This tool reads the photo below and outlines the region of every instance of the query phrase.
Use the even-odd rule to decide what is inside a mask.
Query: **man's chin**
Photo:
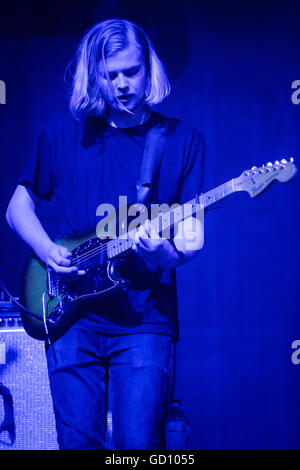
[[[135,100],[131,99],[127,100],[129,101],[124,100],[124,102],[116,100],[111,106],[115,111],[124,112],[134,113],[141,107],[142,103],[143,102],[136,102]]]
[[[135,113],[139,107],[139,104],[128,102],[130,103],[124,103],[118,104],[118,111],[128,113]]]

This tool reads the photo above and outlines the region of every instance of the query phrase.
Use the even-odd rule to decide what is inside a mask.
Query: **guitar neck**
[[[231,180],[205,193],[199,197],[199,201],[203,206],[205,208],[228,196],[234,192],[236,191],[234,179]]]
[[[182,205],[178,205],[166,212],[160,214],[151,220],[151,223],[155,229],[160,235],[169,230],[182,221],[196,214],[201,210],[206,208],[236,191],[234,181],[233,179],[201,195]],[[137,231],[136,228],[112,240],[107,245],[107,256],[109,260],[128,251],[133,247],[133,240]]]

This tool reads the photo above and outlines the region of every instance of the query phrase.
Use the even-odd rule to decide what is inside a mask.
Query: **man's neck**
[[[143,106],[145,107],[139,108],[133,115],[127,112],[123,112],[115,110],[110,108],[106,116],[106,120],[109,125],[113,127],[120,128],[124,128],[135,127],[142,124],[148,120],[152,112],[148,106]]]

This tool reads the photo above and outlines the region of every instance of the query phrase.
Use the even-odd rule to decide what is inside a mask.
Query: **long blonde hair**
[[[101,93],[101,90],[99,85],[100,73],[99,61],[113,55],[127,47],[130,40],[129,36],[134,38],[136,44],[142,53],[148,74],[148,80],[145,95],[145,104],[152,105],[160,103],[170,92],[170,85],[162,63],[158,57],[152,44],[145,32],[135,24],[129,21],[120,19],[110,19],[96,24],[90,28],[81,41],[78,47],[76,57],[76,68],[75,73],[72,79],[72,89],[70,101],[70,109],[73,115],[77,118],[84,112],[91,114],[104,114],[106,105]]]

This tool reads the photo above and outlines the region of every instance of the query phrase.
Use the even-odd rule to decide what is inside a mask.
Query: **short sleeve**
[[[53,136],[50,131],[45,128],[43,128],[38,134],[34,144],[32,152],[18,180],[18,184],[22,185],[28,188],[34,195],[43,200],[50,201],[54,194],[57,182],[55,176],[55,144]]]
[[[181,188],[179,202],[182,204],[187,202],[204,192],[213,188],[214,177],[212,173],[212,167],[207,157],[206,144],[203,135],[196,129],[192,129],[187,138],[184,166],[182,176]]]

